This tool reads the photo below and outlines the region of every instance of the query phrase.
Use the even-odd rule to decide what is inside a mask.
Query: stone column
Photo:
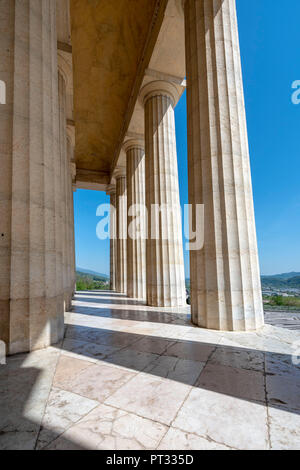
[[[115,291],[116,289],[116,282],[117,260],[117,249],[116,230],[117,232],[116,223],[116,186],[111,184],[108,189],[107,193],[110,197],[110,290]]]
[[[76,290],[76,260],[75,239],[75,229],[74,208],[74,193],[75,191],[72,183],[71,202],[72,209],[71,214],[71,218],[72,222],[71,223],[71,284],[72,298],[73,300]]]
[[[170,83],[162,81],[154,81],[142,88],[141,94],[145,107],[145,141],[146,163],[146,204],[148,216],[147,263],[147,301],[150,306],[173,307],[186,305],[185,280],[182,239],[182,230],[179,191],[175,128],[174,106],[178,99],[177,89]]]
[[[70,290],[72,300],[76,290],[76,259],[75,244],[75,240],[74,201],[74,193],[76,190],[76,164],[74,159],[75,137],[75,130],[73,126],[67,126],[67,131],[68,161],[69,161],[71,178],[70,183],[70,197],[71,201],[70,216],[70,221],[71,243],[70,247],[71,259],[71,288]]]
[[[245,331],[259,329],[264,323],[251,181],[240,55],[235,0],[185,0],[186,63],[187,67],[188,147],[189,173],[189,201],[193,206],[194,216],[196,204],[204,204],[204,248],[190,252],[191,268],[191,298],[193,323],[202,327],[224,330],[240,330]]]
[[[69,309],[73,308],[72,307],[72,300],[74,295],[75,289],[76,278],[75,255],[75,247],[74,224],[74,213],[73,190],[72,165],[73,157],[73,152],[74,150],[71,143],[67,137],[67,181],[68,189],[67,187],[68,203],[68,223],[69,221],[68,230],[68,239],[69,243],[68,248],[68,262],[69,260],[68,269],[68,293]]]
[[[127,200],[126,177],[125,169],[116,173],[116,217],[117,239],[117,255],[116,286],[116,292],[127,294]]]
[[[0,218],[1,222],[0,245],[0,339],[6,342],[8,354],[19,353],[45,347],[60,340],[64,332],[62,277],[62,243],[60,193],[61,193],[58,112],[57,47],[55,2],[51,0],[2,0],[0,4],[0,77],[6,82],[7,90],[6,105],[0,105],[0,139],[1,161],[0,184]]]
[[[71,245],[71,236],[70,225],[71,211],[70,202],[71,178],[69,158],[67,142],[66,97],[66,84],[62,73],[59,70],[58,77],[59,103],[59,122],[60,136],[59,140],[60,144],[61,172],[62,177],[61,184],[62,184],[61,191],[62,218],[63,240],[63,282],[64,294],[65,310],[68,311],[71,306],[71,300],[72,298],[70,293],[71,285],[71,255],[70,251]]]
[[[146,222],[145,199],[145,153],[143,140],[128,140],[124,145],[124,149],[126,153],[127,171],[127,199],[128,227],[127,250],[127,295],[132,298],[137,298],[142,300],[146,300]]]

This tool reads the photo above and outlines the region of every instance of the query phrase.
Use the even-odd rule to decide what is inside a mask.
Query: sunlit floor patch
[[[297,362],[297,343],[300,339],[300,332],[268,325],[259,333],[229,333],[200,329],[191,325],[188,307],[180,310],[151,308],[113,292],[84,292],[76,296],[73,311],[66,314],[66,331],[63,343],[44,350],[9,358],[7,366],[0,366],[0,449],[262,449],[300,449],[300,366]]]

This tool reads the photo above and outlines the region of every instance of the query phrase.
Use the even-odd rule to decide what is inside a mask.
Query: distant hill
[[[77,291],[106,290],[109,286],[109,281],[108,276],[100,273],[90,274],[94,271],[84,272],[79,270],[80,268],[76,271],[76,287]],[[88,270],[83,270],[86,271]]]
[[[263,287],[266,288],[291,289],[300,289],[300,273],[294,272],[290,273],[286,273],[270,276],[262,276],[261,278]]]
[[[100,280],[108,280],[109,278],[109,276],[105,274],[96,272],[94,271],[83,268],[78,267],[76,270],[77,273],[82,275],[86,274],[91,275],[94,279],[97,278]]]
[[[288,279],[300,276],[300,272],[292,272],[288,273],[276,274],[274,275],[262,276],[262,278],[273,278],[284,279]]]
[[[290,272],[292,273],[287,273],[271,275],[265,275],[261,276],[262,286],[263,288],[284,289],[288,290],[291,289],[300,289],[300,272]],[[186,279],[186,286],[189,290],[190,286],[190,279]]]

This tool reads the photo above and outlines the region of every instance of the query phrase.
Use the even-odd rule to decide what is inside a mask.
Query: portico
[[[267,315],[264,323],[238,31],[235,0],[0,0],[0,364],[0,449],[185,450],[208,449],[299,449],[300,405],[299,335],[290,317]],[[105,191],[110,197],[110,291],[76,292],[73,192],[79,189]],[[186,304],[181,211],[174,111],[184,92],[187,96],[190,227],[194,232],[197,213],[204,214],[200,224],[204,237],[190,252],[191,307]]]
[[[264,326],[243,91],[235,0],[148,0],[111,2],[79,2],[75,0],[21,2],[6,0],[1,3],[1,18],[12,28],[3,28],[1,46],[1,78],[7,86],[7,103],[1,105],[1,143],[3,155],[1,218],[3,225],[1,244],[1,333],[10,354],[38,349],[57,342],[63,336],[63,312],[71,308],[75,281],[73,191],[80,188],[106,191],[111,197],[111,240],[110,255],[111,289],[154,307],[181,308],[186,303],[174,109],[183,92],[187,91],[188,121],[189,200],[194,218],[198,204],[204,206],[204,246],[191,252],[191,299],[192,321],[197,327],[233,331],[256,331]],[[121,31],[126,41],[119,40]]]

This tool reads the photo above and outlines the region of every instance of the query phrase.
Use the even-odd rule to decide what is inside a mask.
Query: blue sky
[[[289,0],[285,3],[280,0],[237,0],[240,39],[252,174],[260,261],[262,274],[272,274],[293,271],[300,271],[300,155],[299,147],[300,127],[300,105],[293,105],[291,99],[293,82],[300,79],[300,55],[299,51],[300,35],[299,28],[300,6],[299,0]],[[109,241],[100,241],[96,236],[96,227],[100,217],[96,217],[97,206],[102,203],[109,203],[109,199],[104,193],[78,190],[74,195],[76,251],[77,266],[109,274]],[[175,110],[181,204],[188,203],[186,123],[186,104],[184,95]],[[186,273],[189,274],[188,252],[185,252]]]

